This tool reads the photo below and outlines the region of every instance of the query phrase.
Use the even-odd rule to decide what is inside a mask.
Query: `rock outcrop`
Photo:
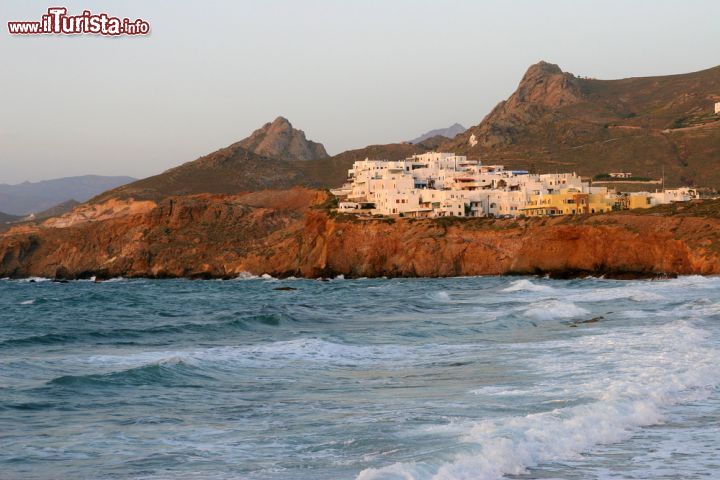
[[[465,143],[471,148],[478,149],[513,144],[536,122],[545,115],[564,106],[575,104],[581,100],[582,94],[578,79],[571,74],[563,72],[558,65],[542,61],[528,68],[515,92],[505,101],[501,101],[485,118],[478,126],[470,128],[456,139],[456,143]]]
[[[294,128],[286,118],[280,116],[256,130],[247,138],[239,142],[242,147],[258,155],[278,159],[293,161],[303,161],[323,159],[329,157],[322,144],[307,140],[304,132]]]
[[[238,195],[201,195],[165,198],[157,202],[118,202],[74,212],[39,225],[18,227],[0,235],[0,278],[37,276],[67,278],[100,277],[148,277],[233,278],[244,272],[277,276],[327,277],[341,274],[350,277],[393,277],[520,274],[641,276],[720,273],[720,209],[720,201],[673,211],[627,212],[593,216],[525,219],[465,219],[416,220],[361,219],[329,213],[329,198],[325,192],[298,188],[287,191],[267,191]]]

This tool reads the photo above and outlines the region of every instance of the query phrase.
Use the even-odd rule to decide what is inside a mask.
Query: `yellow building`
[[[605,194],[582,193],[575,189],[563,189],[556,193],[531,195],[524,210],[524,215],[529,216],[568,215],[610,212],[613,208],[614,201]]]
[[[637,193],[623,196],[621,200],[622,208],[625,209],[630,209],[649,208],[653,206],[652,202],[652,198],[649,194],[645,193]]]

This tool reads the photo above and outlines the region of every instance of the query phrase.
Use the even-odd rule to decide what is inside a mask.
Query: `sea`
[[[720,278],[692,276],[661,280],[620,281],[597,278],[558,280],[536,277],[480,277],[432,279],[278,279],[246,275],[234,281],[122,279],[57,283],[44,279],[0,280],[0,479],[480,479],[720,479]]]

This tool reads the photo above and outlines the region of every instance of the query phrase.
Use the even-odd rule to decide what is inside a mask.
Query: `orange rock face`
[[[168,198],[157,203],[151,202],[83,206],[42,226],[11,230],[0,236],[0,277],[38,276],[67,278],[100,277],[148,277],[233,278],[244,272],[277,276],[327,277],[342,274],[348,277],[393,277],[522,274],[546,274],[565,276],[581,274],[625,276],[671,274],[720,274],[720,219],[709,215],[624,213],[592,216],[510,220],[479,219],[463,220],[362,219],[332,216],[322,205],[329,199],[324,192],[297,188],[289,191],[269,191],[240,195],[204,195]]]

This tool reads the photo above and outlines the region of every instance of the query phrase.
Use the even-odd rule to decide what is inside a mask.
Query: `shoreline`
[[[559,280],[605,280],[634,281],[638,280],[657,281],[668,280],[690,276],[715,277],[719,274],[689,274],[685,275],[661,273],[631,272],[587,272],[569,271],[567,272],[525,273],[490,274],[451,276],[397,276],[393,277],[385,276],[346,276],[342,274],[332,277],[273,276],[265,273],[260,275],[250,274],[246,276],[163,276],[159,277],[143,276],[127,276],[99,277],[95,275],[71,278],[30,276],[26,277],[5,277],[0,280],[33,283],[41,283],[45,282],[58,283],[81,282],[104,283],[127,280],[151,280],[155,281],[170,280],[205,281],[242,281],[265,280],[285,281],[300,280],[328,282],[346,280],[350,281],[361,280],[380,280],[447,279],[480,278],[527,278]]]
[[[536,275],[563,278],[599,277],[629,279],[720,274],[720,201],[709,201],[644,210],[591,215],[506,219],[373,219],[365,222],[347,215],[334,215],[326,209],[327,194],[315,190],[297,189],[290,191],[267,191],[241,195],[206,195],[170,198],[157,202],[128,201],[89,206],[31,227],[23,227],[0,234],[0,277],[71,279],[147,278],[232,279],[245,273],[277,277],[326,278],[343,277],[439,278],[463,276]]]

